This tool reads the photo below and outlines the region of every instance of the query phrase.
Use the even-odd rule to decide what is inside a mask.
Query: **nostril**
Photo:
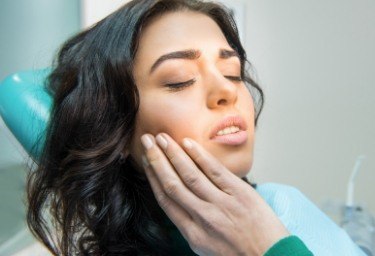
[[[223,99],[221,99],[218,101],[218,105],[223,105],[227,104],[227,100]]]

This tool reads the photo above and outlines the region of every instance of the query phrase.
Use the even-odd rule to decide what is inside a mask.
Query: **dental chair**
[[[298,190],[292,187],[273,183],[267,183],[258,186],[257,191],[270,206],[291,233],[300,237],[314,254],[320,256],[330,256],[335,255],[346,256],[367,255],[354,244],[345,231],[339,227],[322,212]],[[16,73],[6,78],[0,85],[0,114],[7,126],[31,157],[36,161],[40,154],[45,139],[44,136],[49,117],[49,112],[52,105],[52,99],[45,89],[45,81],[51,69],[43,69]]]
[[[2,151],[18,152],[20,159],[30,156],[36,162],[40,154],[41,147],[44,143],[44,130],[47,124],[49,116],[49,112],[52,102],[51,98],[44,89],[44,82],[50,71],[49,69],[19,72],[9,76],[0,82],[0,115],[9,130],[8,130],[1,124],[1,134],[3,135],[0,141]],[[25,168],[24,163],[20,162],[17,168],[0,163],[1,169],[0,176],[2,184],[6,184],[6,186],[1,188],[2,206],[7,208],[1,209],[1,214],[0,227],[7,227],[11,225],[12,228],[7,230],[0,230],[0,255],[49,255],[42,245],[37,244],[28,230],[24,220],[25,208],[22,198],[24,198],[24,186]],[[16,140],[19,142],[26,153],[17,145]],[[8,155],[15,158],[19,156],[11,154]],[[17,147],[9,148],[12,144]],[[1,140],[8,138],[6,141]]]
[[[44,133],[49,117],[49,112],[52,104],[52,100],[50,96],[44,88],[45,81],[50,72],[50,69],[46,69],[25,71],[16,73],[5,78],[0,85],[0,115],[7,126],[26,151],[34,160],[38,159],[41,150],[44,143]]]

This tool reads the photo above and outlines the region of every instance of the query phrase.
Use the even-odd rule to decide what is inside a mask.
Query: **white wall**
[[[266,102],[257,131],[257,138],[253,171],[254,178],[261,182],[272,181],[290,184],[299,188],[318,204],[327,199],[340,199],[344,201],[347,181],[356,158],[359,154],[367,155],[356,182],[356,200],[367,203],[375,214],[375,98],[375,0],[318,0],[314,1],[298,0],[249,0],[247,4],[247,49],[248,55],[255,68],[266,95]]]
[[[78,31],[80,25],[79,16],[79,3],[75,0],[35,0],[31,1],[27,0],[1,0],[0,7],[0,33],[1,37],[0,44],[0,82],[6,76],[12,73],[33,68],[42,68],[51,65],[52,59],[60,46],[69,36]]]
[[[128,0],[81,0],[81,23],[83,28],[85,28],[89,27],[100,20],[104,18],[109,14],[113,12],[120,7],[126,3],[130,1]]]

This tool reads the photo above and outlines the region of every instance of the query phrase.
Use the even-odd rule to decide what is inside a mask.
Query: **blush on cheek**
[[[166,133],[172,137],[172,138],[178,142],[182,140],[183,138],[188,137],[194,135],[192,123],[194,123],[194,119],[187,114],[178,112],[179,111],[173,110],[166,111],[160,110],[162,111],[154,111],[148,115],[142,120],[140,120],[140,127],[146,132],[155,135],[162,132]]]

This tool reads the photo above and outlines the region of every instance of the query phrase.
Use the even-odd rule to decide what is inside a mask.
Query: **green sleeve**
[[[264,255],[265,256],[313,256],[313,253],[309,251],[309,250],[303,242],[296,236],[289,236],[280,240],[276,243],[269,249],[267,251]]]

